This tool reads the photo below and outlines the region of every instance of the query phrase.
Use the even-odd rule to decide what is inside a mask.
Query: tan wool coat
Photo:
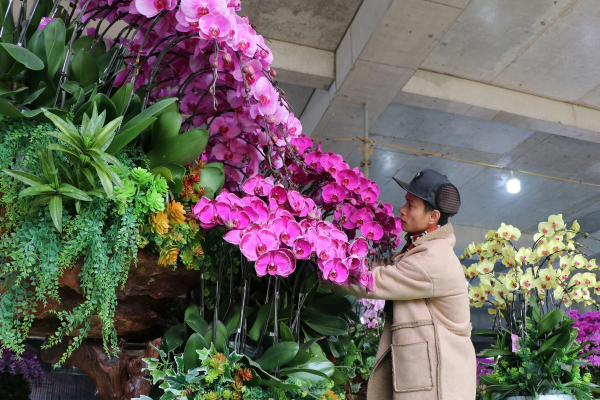
[[[404,254],[396,256],[392,265],[383,265],[381,259],[373,270],[374,292],[369,294],[360,286],[338,286],[327,284],[326,288],[351,294],[358,297],[393,300],[393,317],[387,316],[380,342],[374,369],[369,379],[367,400],[475,400],[476,380],[476,360],[474,348],[470,339],[471,328],[467,286],[461,265],[453,250],[456,240],[450,223],[418,239],[415,243],[415,247]]]

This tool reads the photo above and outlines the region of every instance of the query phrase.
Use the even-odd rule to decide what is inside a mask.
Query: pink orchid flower
[[[298,223],[294,220],[287,219],[287,218],[280,217],[273,220],[272,228],[275,233],[279,238],[281,242],[290,247],[292,247],[294,243],[302,234],[302,229]]]
[[[256,175],[243,182],[242,189],[245,193],[254,195],[259,196],[268,196],[273,188],[273,184],[266,180],[264,178],[262,175]]]
[[[349,253],[351,257],[363,258],[367,256],[368,248],[369,248],[368,244],[364,238],[356,238],[350,246],[348,252]]]
[[[289,206],[296,215],[300,216],[304,216],[308,213],[307,204],[304,197],[296,191],[290,190],[287,194],[287,198]],[[302,212],[306,210],[306,214]]]
[[[294,243],[292,247],[294,255],[298,259],[302,259],[306,260],[311,258],[311,244],[306,239],[302,238],[298,238]]]
[[[343,186],[335,182],[333,182],[323,187],[323,198],[326,202],[331,203],[338,203],[344,200],[346,195],[346,191]]]
[[[255,268],[258,276],[261,277],[267,274],[273,276],[277,275],[288,276],[294,268],[294,259],[287,253],[280,250],[271,250],[260,255],[256,261]]]
[[[249,261],[256,261],[258,257],[268,251],[277,249],[279,246],[279,241],[275,233],[264,229],[256,230],[248,232],[242,236],[240,243],[240,250]]]
[[[338,258],[337,258],[324,262],[323,275],[323,279],[332,281],[337,284],[341,284],[345,282],[349,275],[348,266]]]
[[[279,99],[279,96],[277,92],[266,77],[262,77],[257,80],[254,95],[255,98],[258,102],[258,108],[261,115],[269,115],[275,113]]]
[[[338,172],[335,176],[336,182],[343,186],[347,190],[353,191],[358,184],[358,178],[357,174],[353,171],[349,169],[345,169]]]
[[[227,2],[224,0],[182,0],[180,6],[182,12],[189,18],[197,20],[211,13],[218,15],[224,15],[227,11]]]
[[[360,228],[364,223],[371,222],[373,221],[373,215],[371,211],[367,208],[366,207],[358,210],[357,212],[350,216],[350,221]]]
[[[211,13],[199,19],[199,32],[201,37],[208,40],[222,40],[227,38],[231,29],[231,24],[228,18],[222,15]]]
[[[150,18],[156,16],[160,11],[165,10],[173,10],[177,5],[177,0],[135,0],[135,5],[140,14]]]
[[[325,262],[333,258],[336,254],[336,250],[333,246],[332,240],[328,236],[320,235],[316,237],[315,244],[316,255],[320,261]]]
[[[274,200],[275,201],[277,205],[285,204],[287,200],[287,194],[286,190],[283,186],[279,185],[277,185],[272,188],[268,195],[270,200]]]
[[[365,237],[372,241],[377,241],[382,238],[383,234],[383,230],[381,226],[377,222],[368,222],[364,224],[360,227],[361,234]]]

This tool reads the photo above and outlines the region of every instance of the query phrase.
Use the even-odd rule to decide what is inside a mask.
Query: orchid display
[[[383,311],[385,304],[385,300],[367,299],[358,299],[358,303],[362,306],[361,311],[359,315],[362,323],[367,325],[367,327],[371,329],[379,327],[382,325],[382,319],[381,312]]]

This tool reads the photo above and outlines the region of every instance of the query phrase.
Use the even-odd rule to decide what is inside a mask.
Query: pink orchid
[[[316,255],[320,261],[325,262],[333,258],[336,252],[331,239],[328,236],[320,235],[316,237],[315,244]]]
[[[383,231],[382,226],[375,222],[367,222],[360,227],[361,234],[365,237],[372,241],[378,241],[383,235]]]
[[[275,113],[278,103],[279,97],[277,92],[266,77],[262,77],[257,80],[254,95],[255,98],[258,102],[258,108],[262,115],[269,115]]]
[[[364,238],[356,238],[350,246],[348,252],[352,257],[363,258],[367,255],[368,249],[369,248],[368,244]]]
[[[337,172],[348,168],[347,164],[344,161],[341,155],[332,153],[330,154],[324,154],[321,158],[321,163],[324,169],[333,175]]]
[[[338,204],[334,213],[334,219],[341,222],[344,229],[352,229],[356,227],[356,223],[351,222],[349,218],[352,215],[357,211],[356,207],[352,206],[351,204],[345,203],[341,208]]]
[[[242,189],[245,193],[254,195],[259,196],[268,196],[273,188],[273,184],[265,179],[262,175],[257,175],[250,178],[242,185]]]
[[[260,255],[256,261],[255,268],[258,276],[260,277],[268,274],[272,276],[279,275],[284,276],[288,276],[294,268],[294,259],[286,252],[279,250],[271,250]]]
[[[221,40],[227,38],[229,34],[231,28],[231,24],[228,18],[222,15],[220,15],[211,13],[199,19],[200,36],[205,39],[217,40]]]
[[[216,206],[216,202],[207,203],[198,211],[197,216],[201,226],[204,229],[210,229],[220,223],[219,216]]]
[[[268,195],[270,200],[271,200],[275,201],[277,205],[285,204],[287,200],[287,194],[286,190],[283,186],[279,185],[272,187],[272,189]]]
[[[311,255],[311,245],[306,239],[302,238],[298,238],[294,243],[292,247],[293,253],[297,259],[310,259]]]
[[[281,217],[275,219],[272,224],[272,228],[275,233],[279,238],[281,242],[288,246],[292,247],[294,243],[302,234],[302,229],[298,223],[294,220]]]
[[[338,258],[337,258],[324,262],[323,275],[323,279],[332,281],[337,284],[342,284],[348,278],[349,274],[348,266]]]
[[[337,183],[333,182],[323,187],[323,198],[326,202],[331,203],[338,203],[344,200],[346,193],[346,191],[343,186]]]
[[[350,217],[350,221],[354,223],[359,228],[365,223],[373,221],[373,215],[371,211],[367,208],[362,208],[359,210],[351,216]]]
[[[255,230],[247,233],[241,238],[240,245],[240,250],[249,261],[256,261],[259,256],[270,250],[276,250],[279,246],[279,241],[276,234],[265,229],[261,229],[259,230]]]
[[[197,20],[211,13],[218,15],[224,15],[227,10],[227,2],[224,0],[181,0],[181,11],[189,18]]]
[[[301,194],[294,190],[290,190],[287,195],[288,203],[293,212],[300,216],[304,216],[308,213],[307,204],[304,198]],[[305,209],[306,213],[302,214]]]
[[[136,9],[140,12],[139,13],[147,17],[153,17],[163,10],[173,10],[177,4],[177,0],[135,0]]]

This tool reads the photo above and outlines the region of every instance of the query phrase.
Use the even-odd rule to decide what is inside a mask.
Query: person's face
[[[422,199],[410,193],[406,193],[406,203],[400,210],[400,217],[402,224],[402,230],[407,233],[413,235],[421,233],[437,225],[440,215],[439,211],[435,210],[428,212],[425,211],[425,204]]]

